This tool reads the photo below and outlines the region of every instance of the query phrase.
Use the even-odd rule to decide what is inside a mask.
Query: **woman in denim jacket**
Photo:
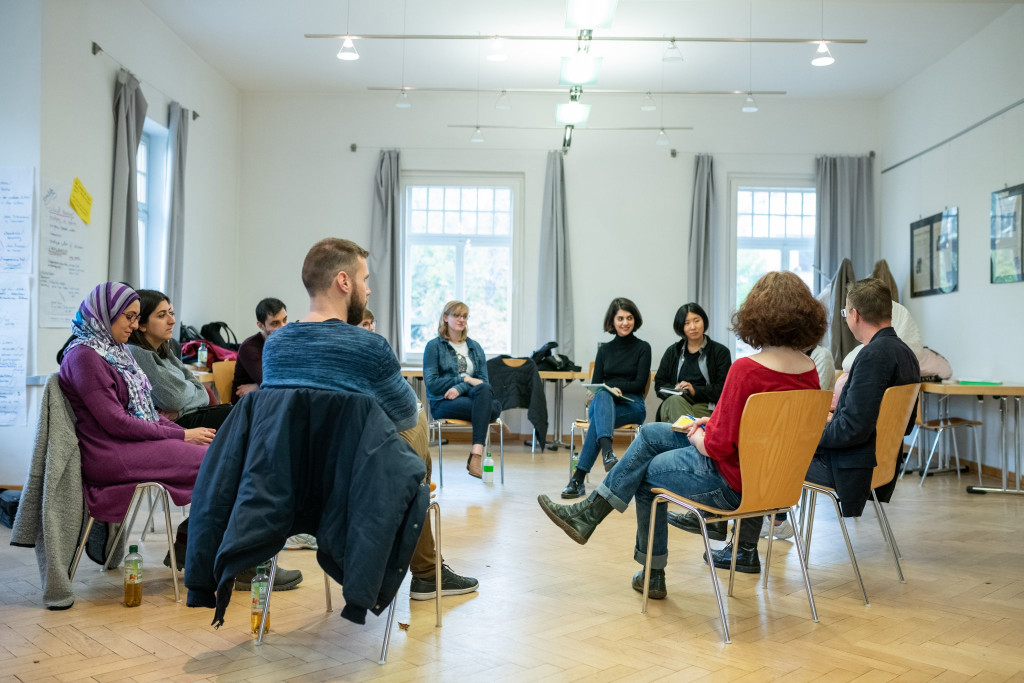
[[[466,463],[470,476],[481,478],[483,451],[490,423],[500,415],[501,406],[494,398],[488,379],[485,355],[481,345],[467,336],[468,306],[460,301],[450,301],[445,306],[439,322],[438,337],[426,343],[423,359],[424,379],[432,416],[436,419],[450,418],[472,421],[472,448]]]

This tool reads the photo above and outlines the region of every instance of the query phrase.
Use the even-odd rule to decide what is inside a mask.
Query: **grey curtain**
[[[114,100],[115,136],[108,270],[108,281],[125,281],[135,287],[141,287],[139,254],[136,158],[148,104],[139,87],[140,81],[122,68],[118,74]]]
[[[402,273],[400,263],[402,255],[399,211],[400,203],[399,150],[381,150],[375,174],[371,224],[370,257],[371,289],[374,293],[373,306],[377,332],[384,336],[397,355],[401,358],[401,315]]]
[[[717,218],[713,172],[713,157],[707,154],[698,154],[695,159],[695,166],[688,255],[687,282],[688,301],[695,301],[707,310],[714,310],[712,279],[712,270],[714,262],[712,258],[712,237]]]
[[[542,207],[539,262],[537,338],[538,346],[551,341],[558,341],[557,353],[575,359],[574,315],[565,193],[565,184],[562,152],[550,151],[547,157],[545,185]]]
[[[839,268],[842,259],[849,258],[852,262],[854,272],[862,277],[871,272],[875,249],[875,222],[873,180],[873,156],[824,156],[816,158],[817,222],[818,226],[814,262],[819,291],[827,278]]]
[[[183,108],[174,101],[169,108],[169,126],[168,147],[170,166],[170,196],[169,201],[167,266],[165,272],[164,292],[170,297],[172,303],[178,306],[182,306],[184,249],[184,222],[186,154],[188,138],[189,110]],[[181,324],[176,322],[175,338],[177,336],[177,326]]]

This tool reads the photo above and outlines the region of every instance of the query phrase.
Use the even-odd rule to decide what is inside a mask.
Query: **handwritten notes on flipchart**
[[[33,190],[33,169],[29,167],[8,167],[0,166],[0,273],[30,273],[32,269],[33,238],[32,225]]]
[[[70,322],[85,295],[88,285],[84,280],[84,264],[87,253],[87,226],[70,206],[71,184],[43,181],[41,185],[42,200],[41,204],[40,239],[43,258],[39,265],[39,284],[38,323],[40,327],[70,328]]]
[[[26,426],[26,367],[29,319],[29,283],[27,275],[7,273],[0,273],[0,426]]]

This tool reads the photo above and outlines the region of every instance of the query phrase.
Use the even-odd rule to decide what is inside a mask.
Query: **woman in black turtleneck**
[[[588,408],[589,427],[586,432],[575,472],[562,493],[561,498],[575,498],[585,495],[584,478],[595,463],[599,449],[602,454],[605,472],[609,471],[618,460],[612,450],[613,428],[627,424],[642,423],[646,417],[644,390],[650,376],[651,350],[649,343],[637,338],[633,333],[642,326],[642,317],[634,302],[625,298],[616,298],[611,303],[604,319],[604,331],[616,335],[612,341],[599,345],[591,382],[605,384],[612,388],[611,392],[604,390],[597,391]]]

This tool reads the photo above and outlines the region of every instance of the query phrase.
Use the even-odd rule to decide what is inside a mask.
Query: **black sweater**
[[[686,397],[698,403],[717,403],[724,387],[726,376],[731,365],[731,356],[728,348],[706,336],[707,343],[699,353],[705,357],[709,376],[705,386],[694,385],[695,395]],[[656,393],[663,388],[673,389],[679,380],[676,374],[680,356],[687,342],[685,338],[667,348],[661,360],[654,382]],[[658,394],[663,400],[666,395]]]
[[[643,395],[650,376],[651,356],[651,349],[649,344],[631,333],[624,337],[616,336],[612,341],[602,344],[598,350],[592,379],[593,383],[603,383],[619,389],[625,394]]]

